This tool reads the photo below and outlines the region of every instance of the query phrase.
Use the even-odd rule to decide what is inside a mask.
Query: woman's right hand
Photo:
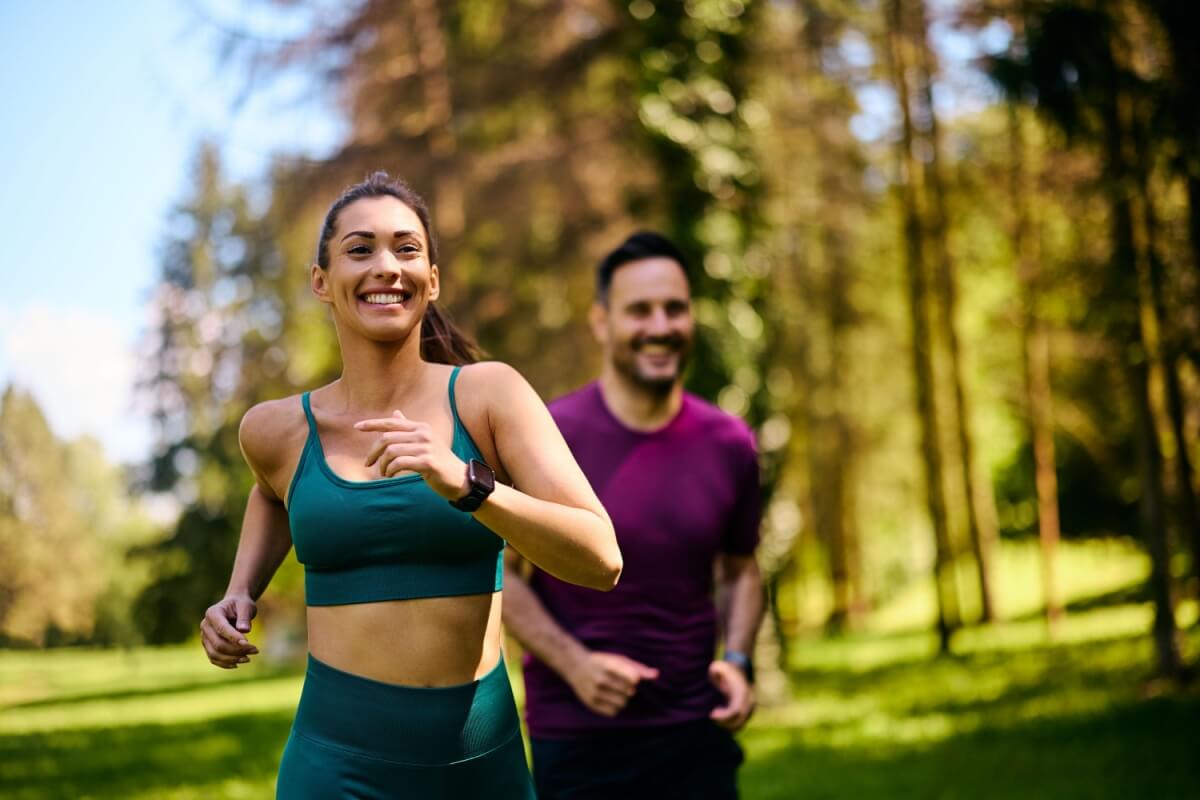
[[[257,613],[255,601],[247,594],[231,594],[208,608],[200,624],[202,645],[211,663],[224,669],[234,669],[240,664],[249,662],[250,656],[258,654],[258,649],[248,641],[245,635],[251,630],[251,621]]]

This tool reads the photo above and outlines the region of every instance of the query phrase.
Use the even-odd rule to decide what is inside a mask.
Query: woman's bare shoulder
[[[534,391],[527,380],[513,366],[500,361],[484,361],[462,366],[458,384],[464,392],[473,396],[500,399],[510,396],[514,393],[522,394]]]
[[[298,442],[302,442],[309,432],[300,394],[286,397],[262,402],[253,406],[244,414],[239,429],[239,439],[244,456],[255,471],[271,472],[294,451]]]

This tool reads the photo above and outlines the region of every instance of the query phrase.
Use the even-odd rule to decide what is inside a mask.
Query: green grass
[[[1147,681],[1153,654],[1147,634],[1148,609],[1128,605],[1074,614],[1066,623],[1062,643],[1030,642],[1027,624],[1003,625],[960,642],[962,653],[942,660],[929,657],[937,642],[927,634],[867,635],[801,646],[791,678],[793,700],[780,707],[763,709],[743,738],[749,757],[742,778],[747,798],[1022,798],[1200,798],[1200,765],[1195,736],[1200,718],[1200,697]],[[1189,650],[1194,656],[1200,637],[1192,635]]]
[[[1064,547],[1063,572],[1071,611],[1053,643],[1036,614],[1036,563],[1020,550],[1005,553],[1001,586],[1008,622],[958,635],[953,658],[934,658],[934,636],[911,625],[931,612],[919,586],[899,596],[861,635],[795,642],[790,663],[791,701],[761,709],[741,738],[749,757],[742,773],[743,797],[752,800],[815,798],[1200,798],[1200,765],[1195,738],[1200,726],[1200,696],[1147,681],[1154,656],[1147,632],[1151,615],[1135,584],[1144,574],[1144,559],[1126,548]],[[230,673],[213,669],[196,646],[125,651],[0,652],[0,798],[270,798],[275,771],[301,685],[298,673],[255,663]],[[1193,631],[1187,642],[1190,658],[1200,652],[1200,635]],[[1195,617],[1190,606],[1180,616]]]

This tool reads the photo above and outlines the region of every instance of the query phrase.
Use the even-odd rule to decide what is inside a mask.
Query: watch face
[[[476,459],[471,459],[468,466],[468,481],[473,487],[477,486],[487,493],[491,493],[494,489],[494,471],[485,463]]]

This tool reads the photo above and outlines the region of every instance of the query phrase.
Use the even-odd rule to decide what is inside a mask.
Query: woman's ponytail
[[[421,325],[421,356],[425,361],[454,365],[462,365],[478,362],[483,356],[483,352],[477,343],[454,324],[447,313],[433,302],[427,306]]]

